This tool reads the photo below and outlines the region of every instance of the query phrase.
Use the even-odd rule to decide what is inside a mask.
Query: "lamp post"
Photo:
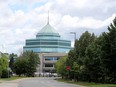
[[[74,43],[75,45],[76,37],[76,32],[70,32],[70,34],[74,34]]]
[[[76,40],[76,32],[70,32],[70,34],[74,34],[74,40]]]

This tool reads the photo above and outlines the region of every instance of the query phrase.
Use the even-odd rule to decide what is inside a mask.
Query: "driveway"
[[[81,87],[83,86],[73,85],[75,84],[70,84],[62,82],[57,82],[59,81],[54,80],[54,78],[40,77],[36,78],[34,78],[26,80],[20,82],[18,87]]]

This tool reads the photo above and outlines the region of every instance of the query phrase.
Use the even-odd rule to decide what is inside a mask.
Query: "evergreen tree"
[[[72,67],[73,66],[73,62],[75,62],[77,58],[76,58],[74,50],[70,50],[68,54],[68,58],[66,60],[66,65]]]
[[[116,62],[116,18],[115,18],[108,28],[108,32],[104,33],[103,32],[104,40],[103,44],[104,43],[102,46],[102,60],[104,67],[104,76],[105,74],[104,79],[106,82],[115,82],[116,84],[116,68],[115,70]]]
[[[89,81],[96,82],[100,82],[101,79],[100,79],[102,75],[101,66],[101,45],[102,41],[101,43],[102,39],[101,41],[102,37],[98,37],[100,38],[97,38],[87,47],[86,52],[86,56],[84,62],[84,64],[85,68],[84,66],[85,72],[82,72],[88,77],[87,80]]]
[[[85,51],[87,47],[91,44],[94,39],[93,40],[94,35],[92,34],[91,36],[91,33],[90,33],[87,31],[85,32],[80,36],[78,45],[75,45],[79,47],[78,48],[77,52],[79,53],[78,56],[78,57],[82,58],[80,57],[85,57]],[[77,48],[77,47],[76,46],[76,48]]]

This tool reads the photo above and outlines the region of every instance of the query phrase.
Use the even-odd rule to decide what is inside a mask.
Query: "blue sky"
[[[100,33],[105,32],[107,31],[107,27],[112,21],[116,15],[116,0],[0,0],[0,51],[5,52],[12,53],[12,52],[16,53],[20,53],[21,52],[23,47],[25,44],[25,40],[35,38],[36,34],[46,25],[47,21],[47,17],[48,9],[50,12],[50,24],[59,32],[62,37],[62,38],[70,40],[71,40],[73,44],[74,38],[75,37],[69,33],[72,32],[72,31],[77,33],[77,38],[79,38],[81,34],[87,30],[92,33],[94,33],[97,35],[102,34]]]

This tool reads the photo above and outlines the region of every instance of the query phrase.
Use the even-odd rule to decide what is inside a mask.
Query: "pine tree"
[[[105,80],[107,82],[114,82],[114,80],[116,84],[116,68],[115,70],[116,62],[116,18],[115,18],[108,28],[108,32],[103,34],[104,38],[104,43],[103,41],[104,44],[102,46],[102,60],[104,68]]]

